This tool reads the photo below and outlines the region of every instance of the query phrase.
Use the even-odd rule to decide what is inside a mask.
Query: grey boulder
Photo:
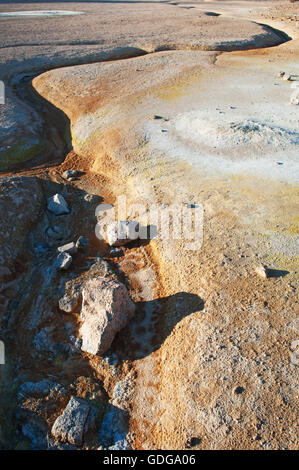
[[[128,294],[126,287],[121,283],[112,279],[99,278],[91,280],[86,283],[82,293],[83,299],[81,313],[82,324],[80,329],[80,333],[82,337],[82,350],[95,355],[104,353],[111,345],[115,336],[128,322],[133,317],[135,310],[135,306]]]

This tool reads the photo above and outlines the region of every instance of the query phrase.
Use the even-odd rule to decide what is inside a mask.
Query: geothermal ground
[[[5,349],[5,364],[0,364],[0,446],[5,449],[298,449],[297,423],[299,326],[297,294],[298,278],[298,131],[299,73],[298,4],[281,1],[238,1],[58,2],[0,3],[0,77],[5,87],[5,100],[0,101],[0,340]],[[86,311],[98,309],[96,285],[106,286],[123,283],[135,305],[135,314],[115,336],[110,347],[103,354],[86,347]],[[120,210],[120,202],[126,200],[126,210],[122,220],[136,220],[147,229],[147,236],[115,250],[96,236],[96,208],[104,202]],[[161,217],[171,205],[201,216],[199,224],[179,236],[161,231],[161,219],[151,220],[151,209],[159,207]],[[88,246],[79,245],[67,270],[57,268],[57,248],[80,238],[88,239]],[[58,216],[48,202],[56,194],[63,196],[68,208]],[[78,418],[71,427],[68,416],[72,413]]]

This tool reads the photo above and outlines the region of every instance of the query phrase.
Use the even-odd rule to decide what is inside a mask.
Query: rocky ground
[[[298,265],[298,167],[296,163],[298,136],[296,5],[277,2],[220,2],[76,3],[47,4],[46,9],[84,11],[84,15],[36,18],[0,18],[2,57],[0,72],[6,86],[6,105],[0,105],[1,121],[0,187],[1,249],[0,286],[1,336],[6,348],[6,366],[0,365],[1,448],[224,449],[293,449],[299,446],[296,437],[296,366],[291,344],[298,339],[297,301]],[[95,236],[96,208],[101,203],[117,205],[118,196],[126,196],[128,204],[143,204],[125,218],[137,220],[143,228],[150,224],[147,210],[156,204],[203,209],[203,235],[191,249],[185,239],[144,238],[115,249]],[[41,9],[39,4],[0,4],[0,12]]]

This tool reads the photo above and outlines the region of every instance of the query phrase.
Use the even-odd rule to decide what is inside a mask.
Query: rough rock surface
[[[86,401],[75,397],[71,397],[70,401],[60,417],[57,418],[52,428],[51,432],[55,439],[78,446],[82,445],[84,436],[94,425],[94,421],[88,419],[91,408]]]
[[[100,278],[87,282],[83,290],[83,298],[81,314],[82,325],[79,332],[82,336],[82,350],[92,354],[102,354],[110,347],[115,336],[127,323],[134,316],[135,307],[128,295],[126,287],[121,283],[108,279],[102,279]]]

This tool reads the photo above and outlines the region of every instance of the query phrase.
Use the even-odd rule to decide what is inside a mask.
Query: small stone
[[[88,247],[89,246],[89,242],[87,238],[86,237],[80,236],[77,241],[76,243],[76,247],[79,249],[83,249]]]
[[[98,201],[98,196],[94,194],[85,194],[84,199],[83,197],[84,201],[91,203],[96,201],[97,199]]]
[[[66,244],[57,248],[57,251],[60,253],[64,253],[75,254],[77,251],[77,247],[75,243],[73,242]]]
[[[69,253],[63,252],[58,255],[55,262],[56,267],[61,270],[67,270],[70,266],[72,262],[72,257]]]
[[[51,431],[54,438],[63,442],[67,442],[74,445],[79,446],[83,445],[84,435],[94,427],[94,411],[96,410],[91,409],[87,402],[81,399],[72,396],[63,412],[55,421]]]
[[[62,174],[63,178],[70,180],[72,180],[74,177],[75,179],[79,176],[79,172],[76,170],[67,170]]]
[[[289,74],[284,74],[282,78],[284,81],[290,81],[291,79],[291,75]]]
[[[169,119],[159,115],[154,115],[153,118],[154,120],[158,120],[169,121]]]
[[[240,386],[237,386],[234,390],[234,394],[238,395],[243,393],[245,391],[244,387]]]
[[[48,203],[47,208],[48,210],[56,215],[60,215],[69,214],[69,210],[68,205],[63,196],[59,194],[55,194],[55,195],[49,198],[48,199]]]
[[[263,278],[266,279],[268,276],[267,268],[263,266],[259,266],[258,268],[257,266],[255,270],[258,275]]]
[[[290,100],[290,104],[295,105],[299,105],[299,97],[295,96],[291,96]]]
[[[120,248],[114,247],[116,248],[111,248],[110,252],[110,256],[113,257],[118,257],[123,255],[123,250]]]

